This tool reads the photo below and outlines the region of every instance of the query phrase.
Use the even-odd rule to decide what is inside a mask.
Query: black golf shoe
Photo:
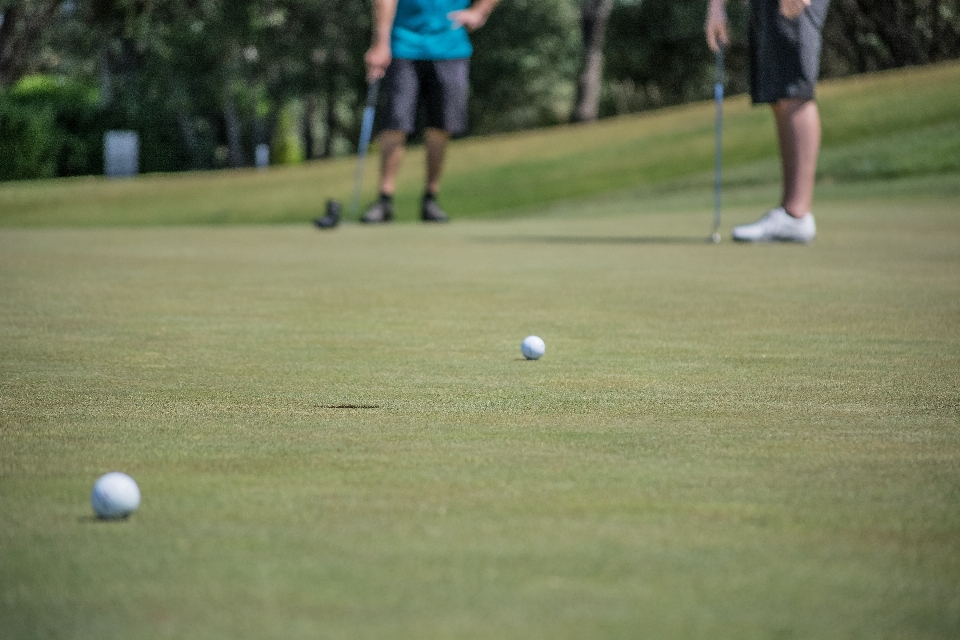
[[[340,219],[341,207],[340,203],[335,200],[328,200],[326,207],[326,212],[324,216],[314,219],[313,224],[320,229],[328,229],[336,227],[339,223]]]
[[[425,222],[444,223],[449,221],[449,217],[441,208],[434,198],[423,199],[421,214],[421,220]]]
[[[393,207],[392,202],[386,201],[381,199],[371,206],[361,218],[360,221],[367,224],[379,224],[391,222],[393,218]]]

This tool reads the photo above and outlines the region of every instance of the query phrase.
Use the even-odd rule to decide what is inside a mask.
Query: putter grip
[[[379,87],[381,80],[379,79],[373,81],[369,84],[365,106],[367,108],[375,108],[378,95]]]
[[[371,82],[368,86],[367,97],[362,119],[361,134],[358,149],[358,153],[361,158],[365,156],[371,139],[380,80],[379,79]]]
[[[363,114],[360,144],[358,151],[360,157],[365,156],[368,149],[371,137],[375,111],[374,107],[366,107]]]
[[[721,46],[716,53],[716,68],[715,91],[715,99],[719,100],[723,98],[725,75],[725,71],[724,48]]]

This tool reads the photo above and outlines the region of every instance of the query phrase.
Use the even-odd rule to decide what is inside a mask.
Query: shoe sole
[[[779,238],[747,239],[732,237],[735,242],[749,244],[769,244],[778,243],[801,244],[809,244],[815,240],[812,238],[808,240],[795,239]]]

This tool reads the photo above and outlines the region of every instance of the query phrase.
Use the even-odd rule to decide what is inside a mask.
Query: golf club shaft
[[[716,53],[716,77],[715,90],[716,112],[716,137],[715,160],[714,209],[713,234],[718,233],[721,222],[721,190],[722,168],[722,131],[724,88],[724,51],[721,46]]]
[[[359,203],[362,186],[366,156],[372,135],[380,79],[369,82],[367,96],[362,121],[361,132],[358,147],[358,158],[355,176],[353,193],[351,199],[350,211],[353,216],[359,215]]]

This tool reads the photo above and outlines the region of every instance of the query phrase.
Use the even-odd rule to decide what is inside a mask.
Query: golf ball
[[[521,351],[525,358],[532,360],[538,359],[544,355],[545,351],[545,343],[539,336],[529,336],[524,339],[521,345]]]
[[[100,477],[94,485],[91,495],[91,502],[96,515],[103,519],[114,519],[125,518],[135,511],[139,506],[141,498],[140,491],[135,481],[128,475],[118,472],[110,472]]]

